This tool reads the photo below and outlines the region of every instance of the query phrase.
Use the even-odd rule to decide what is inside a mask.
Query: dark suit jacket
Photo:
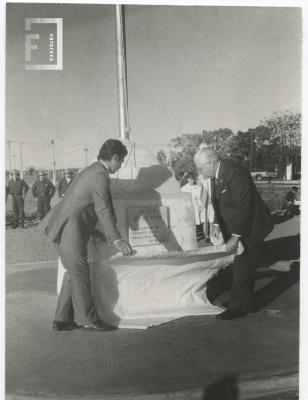
[[[264,239],[273,229],[273,222],[269,211],[259,194],[248,170],[239,164],[231,160],[222,159],[220,165],[218,178],[214,188],[213,204],[215,212],[215,218],[222,231],[225,241],[229,239],[232,233],[241,235],[242,241],[246,248],[251,249],[261,244]]]
[[[55,192],[55,187],[51,181],[49,179],[45,178],[42,182],[38,179],[35,181],[31,189],[33,197],[38,198],[42,197],[46,198],[47,197],[51,198],[54,196]]]
[[[120,235],[115,224],[115,218],[110,190],[110,182],[109,173],[101,163],[95,162],[80,172],[74,179],[68,188],[64,197],[50,213],[45,218],[41,224],[41,228],[49,237],[53,241],[59,243],[62,232],[68,220],[74,220],[80,227],[81,234],[86,238],[90,236],[94,231],[97,222],[99,222],[106,240],[112,242],[120,238]]]
[[[286,196],[286,201],[290,203],[294,203],[296,199],[296,196],[294,192],[293,191],[289,191]]]
[[[66,178],[67,177],[62,177],[60,181],[59,180],[58,188],[58,192],[60,199],[64,195],[69,185],[72,183],[73,177],[70,178],[72,179],[68,182]]]
[[[13,196],[19,196],[26,195],[27,191],[28,193],[29,188],[28,184],[23,180],[19,178],[17,178],[15,182],[13,179],[9,180],[8,184],[6,188],[6,192],[7,194],[11,194]]]

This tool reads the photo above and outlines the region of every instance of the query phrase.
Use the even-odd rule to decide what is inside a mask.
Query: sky
[[[234,132],[254,127],[277,110],[301,110],[301,9],[294,7],[274,7],[156,6],[126,5],[127,72],[131,139],[139,145],[150,145],[154,152],[166,146],[172,138],[187,133],[201,133],[203,129],[231,128]],[[88,161],[95,157],[101,144],[108,138],[119,136],[117,101],[117,82],[114,5],[8,4],[7,8],[6,75],[6,139],[11,141],[11,165],[20,169],[20,144],[14,142],[22,142],[22,165],[49,168],[52,162],[51,138],[55,141],[55,155],[57,168],[84,166],[85,160],[84,148],[88,148]],[[24,17],[63,17],[63,71],[25,71],[25,38]]]

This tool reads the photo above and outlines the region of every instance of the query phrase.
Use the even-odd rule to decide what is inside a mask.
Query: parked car
[[[264,180],[269,180],[277,178],[278,175],[276,171],[254,171],[250,172],[254,180],[259,180],[257,181]]]

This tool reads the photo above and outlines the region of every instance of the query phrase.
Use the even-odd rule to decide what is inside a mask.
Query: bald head
[[[195,164],[198,171],[198,172],[202,174],[204,178],[211,178],[215,177],[217,166],[218,168],[219,160],[218,155],[216,151],[210,148],[202,148],[195,154],[194,159]]]
[[[218,155],[215,150],[212,149],[208,147],[207,148],[203,148],[201,149],[195,154],[194,159],[195,162],[206,162],[211,160],[212,161],[217,161],[218,159]]]

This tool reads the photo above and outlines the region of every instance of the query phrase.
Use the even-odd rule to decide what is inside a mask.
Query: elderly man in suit
[[[121,238],[116,226],[114,212],[110,190],[110,181],[109,174],[115,173],[121,166],[127,153],[126,147],[118,140],[109,139],[104,143],[99,152],[97,161],[81,171],[69,186],[63,199],[53,210],[47,221],[41,225],[45,232],[53,242],[57,243],[60,258],[64,267],[67,271],[64,276],[61,291],[59,295],[53,328],[57,331],[74,329],[80,326],[89,330],[107,330],[111,328],[98,318],[91,292],[90,273],[87,258],[87,244],[98,221],[107,241],[111,243],[126,256],[131,255],[131,247]]]
[[[225,311],[216,316],[220,319],[231,319],[244,316],[252,309],[255,271],[258,267],[256,260],[265,237],[272,231],[273,225],[270,213],[258,192],[248,170],[232,160],[220,159],[215,151],[209,148],[203,148],[197,152],[194,158],[197,170],[206,178],[212,178],[212,202],[215,213],[213,235],[218,237],[221,231],[224,239],[226,251],[235,254],[233,269],[233,278],[229,306]]]

